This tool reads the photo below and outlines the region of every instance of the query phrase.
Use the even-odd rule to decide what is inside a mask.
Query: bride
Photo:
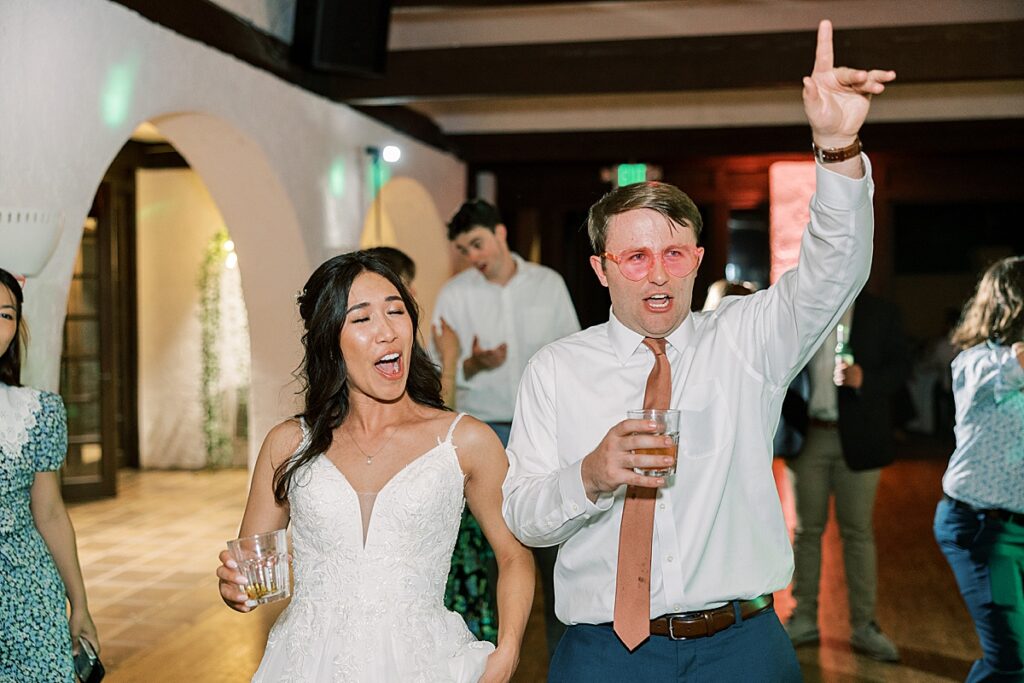
[[[334,257],[313,272],[298,300],[304,326],[304,412],[270,430],[259,454],[240,531],[240,537],[283,528],[291,522],[295,584],[291,602],[273,627],[255,681],[469,681],[508,682],[517,665],[521,641],[533,599],[534,571],[531,555],[509,532],[501,515],[501,485],[508,467],[505,453],[494,432],[476,419],[443,410],[438,374],[416,339],[418,309],[404,285],[384,264],[362,251]],[[498,599],[500,619],[498,645],[476,641],[460,617],[443,607],[444,587],[463,507],[467,501],[495,552],[499,566]],[[245,580],[226,550],[217,571],[222,599],[233,609],[246,613],[255,607],[243,590]]]

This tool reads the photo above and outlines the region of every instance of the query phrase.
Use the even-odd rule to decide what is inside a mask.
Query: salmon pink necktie
[[[620,531],[614,612],[614,632],[631,652],[650,636],[650,582],[653,533],[654,505],[657,489],[628,486],[624,502]],[[648,409],[669,409],[671,396],[671,371],[665,351],[665,339],[645,338],[643,343],[651,349],[655,356],[655,362],[647,380],[643,408]]]

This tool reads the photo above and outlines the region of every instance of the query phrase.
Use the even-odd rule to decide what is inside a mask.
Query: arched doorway
[[[286,328],[294,326],[294,285],[283,284],[284,274],[308,273],[308,260],[292,207],[260,148],[230,124],[207,114],[185,113],[156,117],[149,128],[150,140],[130,142],[107,172],[84,228],[82,246],[73,276],[69,305],[92,302],[83,310],[69,310],[61,381],[76,449],[69,453],[65,494],[71,499],[115,494],[118,465],[187,468],[252,464],[259,444],[253,439],[281,417],[280,405],[291,403],[289,392],[280,391],[298,362],[298,333]],[[90,351],[94,364],[88,372],[74,366],[75,351]],[[172,161],[152,164],[138,148],[140,144]],[[104,248],[99,250],[102,219],[109,225]],[[88,281],[101,267],[107,270],[106,282]],[[100,349],[104,335],[111,349]]]
[[[452,273],[452,252],[446,237],[445,221],[441,217],[431,195],[418,181],[407,177],[397,177],[387,182],[367,213],[360,242],[360,248],[385,245],[393,246],[407,253],[416,264],[415,288],[421,309],[421,333],[428,334],[434,304],[439,290]]]

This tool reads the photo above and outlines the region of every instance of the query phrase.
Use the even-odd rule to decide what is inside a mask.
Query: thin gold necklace
[[[344,430],[344,432],[349,439],[366,459],[367,465],[372,465],[373,459],[383,451],[384,449],[390,442],[397,430],[397,424],[392,429],[390,434],[381,447],[376,450],[372,454],[368,454],[359,444],[354,438],[349,429]]]

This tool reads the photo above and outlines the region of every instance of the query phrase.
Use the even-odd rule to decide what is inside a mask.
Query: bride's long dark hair
[[[304,411],[297,416],[305,419],[310,435],[300,450],[276,468],[273,481],[275,500],[280,504],[286,501],[292,479],[301,467],[327,450],[332,443],[334,430],[342,424],[350,409],[347,370],[340,346],[340,334],[346,318],[350,289],[356,278],[364,272],[376,273],[389,281],[397,290],[403,301],[410,318],[414,336],[406,389],[409,396],[418,403],[444,410],[439,372],[422,347],[417,336],[419,311],[416,303],[399,277],[381,261],[362,250],[333,257],[324,263],[311,275],[298,298],[299,310],[305,329],[302,339],[304,357],[296,374],[303,386]]]

